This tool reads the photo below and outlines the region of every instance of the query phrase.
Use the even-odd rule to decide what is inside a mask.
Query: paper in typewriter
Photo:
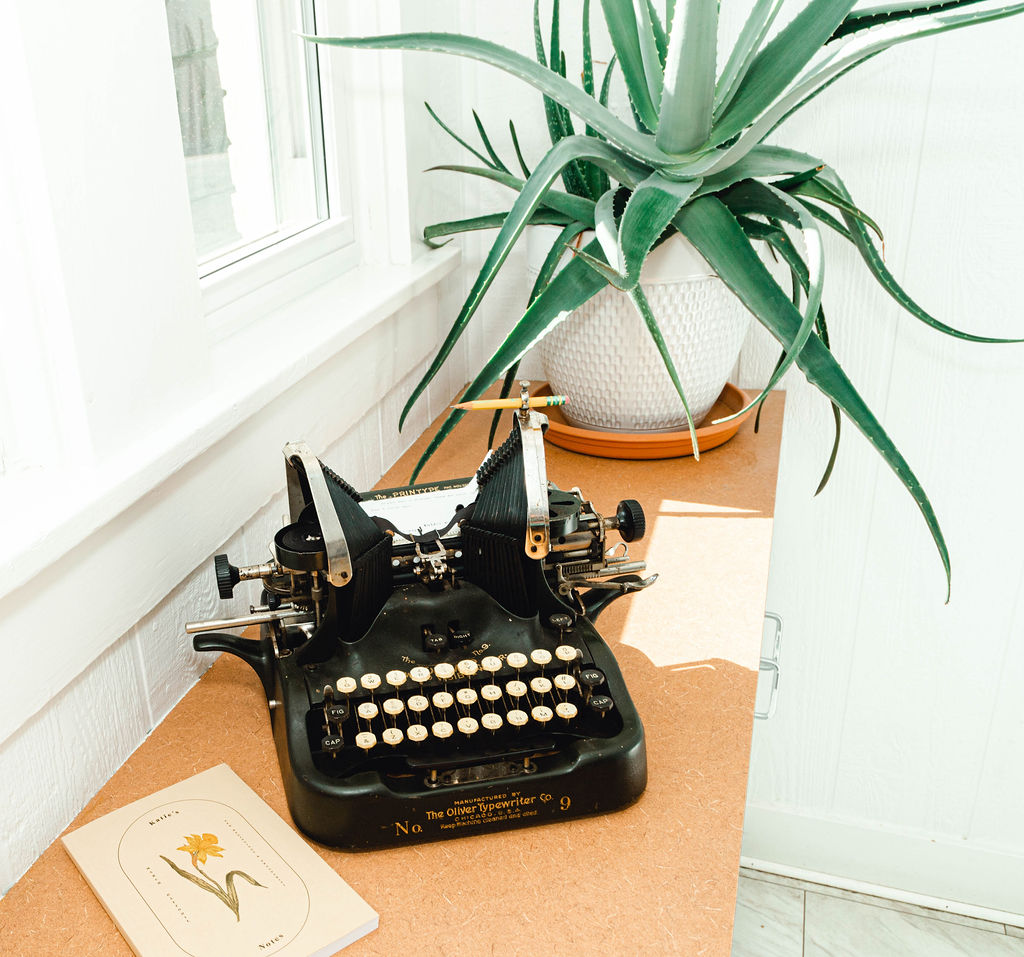
[[[97,819],[63,837],[64,846],[138,957],[187,954],[196,957],[263,955],[302,957],[331,954],[377,927],[378,915],[264,802],[225,763]]]

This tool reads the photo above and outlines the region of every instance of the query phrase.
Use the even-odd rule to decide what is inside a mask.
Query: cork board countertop
[[[380,928],[345,950],[354,956],[406,954],[477,957],[483,955],[585,954],[729,957],[732,930],[784,401],[776,393],[766,404],[757,436],[749,418],[731,442],[693,459],[629,462],[591,458],[548,446],[548,478],[563,488],[578,486],[602,514],[612,514],[620,498],[638,498],[647,514],[647,535],[629,549],[661,577],[651,589],[615,602],[599,617],[598,628],[614,650],[646,731],[649,771],[648,789],[636,804],[614,814],[388,850],[348,854],[313,846],[380,914]],[[289,822],[264,696],[255,674],[238,659],[224,654],[71,824],[68,830],[223,761]],[[7,955],[126,955],[132,953],[57,840],[0,902],[0,953]],[[470,415],[420,477],[422,481],[471,475],[482,457],[489,413]],[[404,485],[433,428],[380,481],[380,488]]]

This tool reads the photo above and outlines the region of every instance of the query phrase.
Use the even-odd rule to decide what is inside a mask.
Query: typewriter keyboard
[[[425,769],[436,778],[437,771],[558,747],[560,738],[612,737],[622,729],[603,671],[588,662],[581,649],[564,643],[552,651],[538,647],[527,653],[519,651],[392,670],[340,676],[320,689],[310,689],[315,701],[308,715],[308,731],[317,768],[331,775],[349,775],[371,766],[399,773]]]

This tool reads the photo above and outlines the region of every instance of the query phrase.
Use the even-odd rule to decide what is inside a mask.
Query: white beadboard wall
[[[111,645],[66,687],[54,687],[53,698],[0,744],[0,891],[9,888],[213,662],[213,655],[194,653],[183,629],[187,620],[244,613],[255,595],[243,585],[229,603],[217,599],[211,556],[196,554],[197,567],[180,582],[167,582],[167,592],[144,617]],[[262,561],[287,512],[281,446],[289,439],[304,438],[357,488],[370,488],[450,400],[465,379],[465,359],[460,353],[413,412],[402,434],[397,431],[397,413],[425,368],[463,284],[454,276],[398,312],[235,430],[219,450],[188,469],[188,481],[203,498],[188,497],[181,503],[175,476],[148,498],[182,505],[177,533],[191,536],[196,522],[215,522],[221,496],[235,487],[251,495],[248,472],[280,474],[273,497],[213,551],[227,551],[236,563]],[[22,601],[62,600],[60,575],[44,575],[5,599],[5,611]],[[382,371],[380,400],[368,398],[353,414],[338,383],[355,382],[372,392],[373,382],[358,383],[375,370]],[[69,556],[68,574],[74,574],[74,563],[90,561],[92,539]],[[47,632],[43,622],[37,633],[22,637],[27,642],[44,642]],[[117,566],[106,574],[109,587],[117,588]],[[132,512],[160,506],[144,499]],[[126,526],[136,518],[128,513],[113,524]]]
[[[835,353],[917,472],[939,516],[952,555],[952,601],[946,606],[942,569],[918,511],[897,480],[846,422],[838,464],[826,492],[811,498],[831,443],[829,406],[796,374],[787,378],[788,397],[768,602],[786,620],[779,708],[772,720],[756,723],[743,847],[749,858],[1005,912],[1024,915],[1023,723],[1019,697],[1024,668],[1024,552],[1024,511],[1020,504],[1024,430],[1016,413],[1024,384],[1024,346],[960,343],[927,329],[881,293],[856,257],[830,235],[826,303]],[[1024,249],[1018,222],[1024,211],[1024,89],[1019,60],[1024,21],[1012,19],[892,50],[827,92],[778,138],[834,162],[856,198],[885,230],[887,264],[924,307],[951,325],[990,336],[1024,336],[1018,266]],[[760,383],[776,359],[775,347],[754,335],[741,358],[743,381]]]

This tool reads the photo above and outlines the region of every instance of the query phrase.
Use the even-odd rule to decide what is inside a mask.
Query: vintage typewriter
[[[243,580],[261,580],[262,600],[248,617],[187,624],[197,651],[226,651],[251,664],[264,686],[290,810],[300,829],[324,844],[352,850],[444,838],[610,811],[634,802],[647,784],[643,728],[613,656],[592,623],[609,601],[654,582],[639,576],[646,564],[629,559],[627,543],[644,534],[644,515],[637,501],[622,501],[614,517],[601,517],[577,488],[563,492],[547,482],[543,443],[547,417],[528,408],[525,397],[510,434],[470,479],[359,494],[301,443],[284,447],[291,522],[275,535],[271,562],[237,568],[222,554],[215,559],[217,586],[223,599]],[[222,631],[260,624],[258,641]],[[613,529],[622,540],[613,548],[606,539]]]

